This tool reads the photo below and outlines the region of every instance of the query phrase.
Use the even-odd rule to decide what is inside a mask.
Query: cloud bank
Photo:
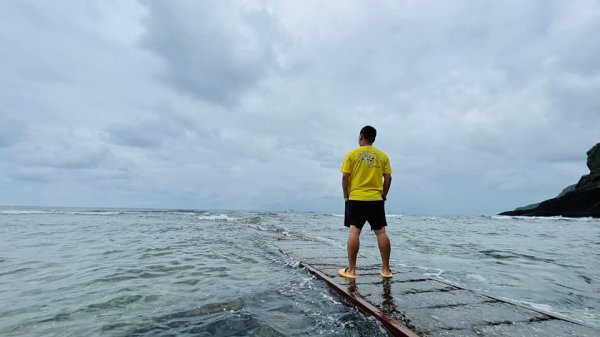
[[[393,212],[453,214],[490,214],[551,197],[586,173],[585,152],[600,139],[600,45],[600,5],[595,1],[547,2],[389,1],[291,2],[277,1],[129,2],[109,1],[76,5],[69,3],[0,3],[0,41],[3,45],[0,91],[0,205],[35,205],[251,209],[284,209],[338,211],[342,208],[339,168],[345,153],[357,145],[357,132],[368,123],[378,128],[376,146],[389,153],[395,176],[387,208]]]

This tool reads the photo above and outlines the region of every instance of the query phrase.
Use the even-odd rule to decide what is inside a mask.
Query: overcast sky
[[[341,212],[343,208],[340,167],[345,154],[357,145],[358,130],[368,123],[379,130],[375,145],[390,155],[394,182],[386,205],[388,212],[415,214],[493,214],[552,197],[587,173],[585,152],[600,140],[600,1],[375,1],[23,1],[1,0],[0,7],[0,205],[85,206],[215,209],[305,210]]]

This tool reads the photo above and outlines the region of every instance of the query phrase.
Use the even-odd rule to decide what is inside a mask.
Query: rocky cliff
[[[587,165],[590,170],[590,174],[582,176],[575,188],[580,190],[589,188],[600,187],[600,142],[587,152]]]
[[[519,208],[513,211],[504,212],[499,215],[524,216],[554,216],[577,217],[596,217],[600,218],[600,143],[598,143],[587,152],[587,165],[590,170],[589,174],[582,176],[578,183],[574,187],[570,186],[564,190],[559,196],[542,202],[538,204],[534,204],[529,207]]]

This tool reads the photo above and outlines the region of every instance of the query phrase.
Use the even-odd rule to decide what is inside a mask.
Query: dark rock
[[[572,185],[566,188],[556,197],[542,202],[538,204],[534,204],[519,208],[513,211],[500,213],[500,215],[521,216],[554,216],[577,217],[596,217],[600,218],[600,142],[587,152],[587,165],[590,170],[589,174],[583,176],[576,185]]]
[[[525,210],[519,210],[504,212],[499,215],[524,216],[554,216],[577,217],[600,217],[600,186],[579,191],[574,191],[563,196],[547,200],[540,203],[536,208]]]
[[[580,180],[577,184],[576,189],[583,189],[600,185],[600,142],[587,152],[587,165],[590,170],[590,174],[582,176]]]
[[[566,195],[566,194],[571,192],[575,190],[577,184],[572,184],[562,190],[560,194],[556,197],[560,197]]]
[[[516,208],[515,211],[524,211],[533,209],[539,206],[540,203],[539,202],[537,203],[531,204],[524,206]]]

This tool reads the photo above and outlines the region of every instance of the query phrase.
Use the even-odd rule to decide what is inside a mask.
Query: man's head
[[[369,145],[375,142],[376,134],[377,133],[375,128],[371,126],[366,126],[361,129],[359,136],[359,143],[361,146],[364,145]]]

